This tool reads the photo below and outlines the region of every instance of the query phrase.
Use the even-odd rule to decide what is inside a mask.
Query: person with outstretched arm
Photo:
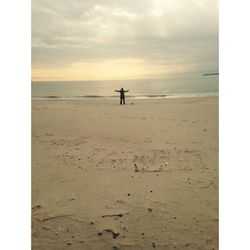
[[[120,105],[123,104],[125,105],[125,94],[124,93],[129,91],[130,90],[125,90],[122,88],[119,90],[115,90],[115,92],[119,92],[120,94]]]

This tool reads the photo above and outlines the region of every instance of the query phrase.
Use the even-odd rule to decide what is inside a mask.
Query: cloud
[[[126,64],[137,62],[139,70],[138,74],[147,77],[155,76],[164,77],[174,72],[201,72],[218,70],[218,24],[217,1],[213,0],[143,0],[139,1],[125,0],[98,0],[32,0],[32,61],[34,77],[38,77],[40,72],[45,72],[52,68],[66,70],[72,71],[76,65],[84,65],[94,74],[91,68],[101,64],[115,67],[117,61],[126,68]],[[80,79],[85,77],[82,72],[75,71],[74,74],[79,74]],[[149,72],[150,67],[154,68],[154,74]],[[126,78],[126,69],[121,76]],[[133,77],[134,72],[127,77]],[[91,74],[87,73],[89,79]]]

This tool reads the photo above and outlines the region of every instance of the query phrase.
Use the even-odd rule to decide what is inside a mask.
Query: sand
[[[123,106],[118,105],[119,100],[32,100],[32,249],[181,249],[209,250],[218,249],[218,97],[203,98],[148,100],[127,101],[127,105]]]

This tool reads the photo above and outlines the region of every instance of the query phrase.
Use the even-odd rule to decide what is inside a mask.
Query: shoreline
[[[131,96],[127,95],[125,99],[134,100],[153,100],[172,99],[201,98],[218,97],[219,93],[215,92],[217,93],[203,93],[183,94],[153,94],[145,95]],[[82,96],[69,97],[55,96],[51,95],[53,96],[39,97],[33,97],[30,99],[35,100],[86,100],[92,99],[94,100],[98,99],[105,100],[113,100],[119,98],[119,96],[118,95],[106,96],[90,95]]]

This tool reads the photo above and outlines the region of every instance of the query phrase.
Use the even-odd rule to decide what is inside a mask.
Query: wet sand
[[[146,100],[135,101],[127,100],[127,105],[123,106],[118,105],[119,100],[32,100],[32,249],[155,249],[218,249],[218,97],[205,98]]]

